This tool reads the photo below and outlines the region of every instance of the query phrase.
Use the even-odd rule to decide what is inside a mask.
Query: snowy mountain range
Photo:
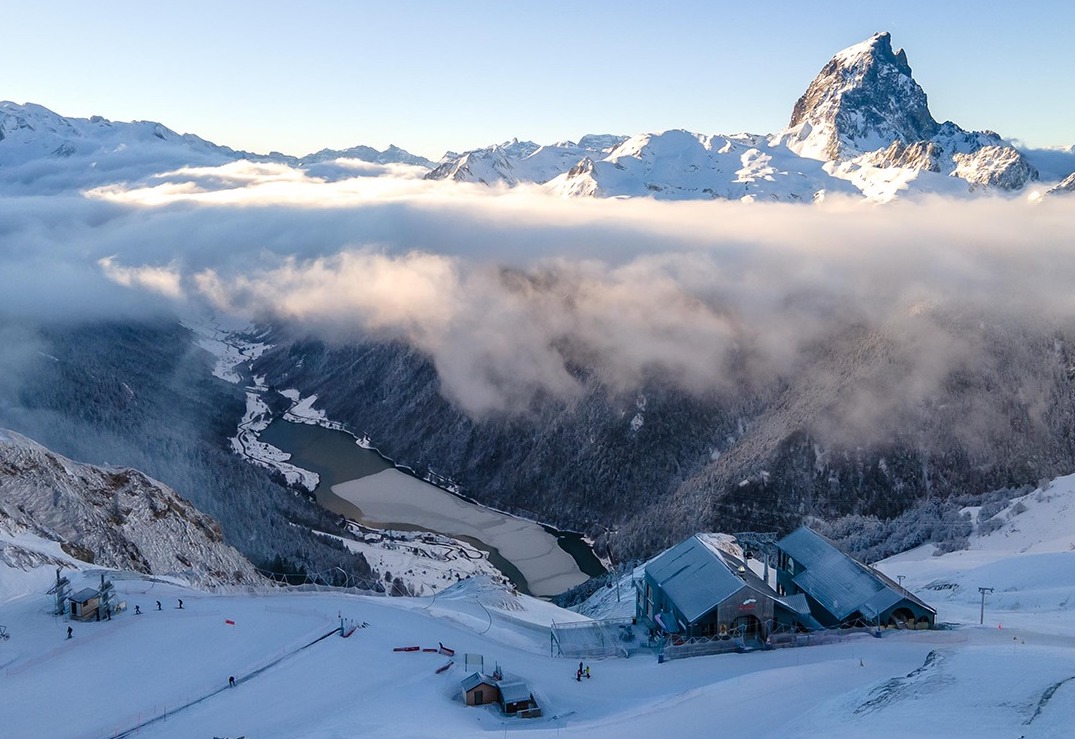
[[[516,139],[462,153],[448,152],[436,164],[392,145],[383,152],[363,145],[342,150],[326,149],[298,158],[278,153],[260,154],[238,151],[150,122],[117,123],[96,116],[90,119],[66,118],[35,104],[0,103],[0,185],[46,191],[141,178],[183,166],[217,165],[240,159],[276,162],[296,167],[308,167],[343,158],[381,165],[403,164],[430,169],[426,178],[511,187],[528,182],[560,197],[652,197],[658,199],[719,199],[813,201],[834,193],[861,195],[878,202],[909,194],[938,193],[953,195],[986,192],[1017,193],[1039,178],[1039,171],[1024,153],[992,131],[966,131],[953,122],[936,122],[929,109],[926,94],[913,77],[905,51],[893,49],[889,33],[879,33],[838,53],[826,64],[794,106],[788,126],[775,134],[711,135],[678,130],[633,135],[594,135],[546,145]],[[1075,152],[1050,152],[1049,184],[1054,184],[1075,170]]]
[[[992,132],[968,132],[951,122],[939,123],[930,114],[925,93],[913,78],[905,52],[893,50],[889,33],[879,33],[834,55],[795,104],[788,127],[774,135],[706,135],[677,130],[633,136],[598,152],[557,144],[562,164],[571,159],[568,152],[584,155],[551,176],[549,148],[519,141],[445,158],[427,177],[493,183],[535,182],[560,196],[649,196],[661,199],[764,199],[807,202],[831,193],[861,193],[876,200],[889,200],[904,190],[958,194],[980,189],[1018,191],[1039,174],[1019,151]]]

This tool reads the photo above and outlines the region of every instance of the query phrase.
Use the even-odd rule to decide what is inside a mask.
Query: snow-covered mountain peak
[[[789,126],[771,139],[774,146],[783,146],[802,157],[839,163],[834,172],[851,178],[865,194],[874,190],[869,180],[893,181],[892,169],[904,170],[895,180],[918,181],[920,173],[934,173],[965,180],[967,191],[985,187],[1012,191],[1039,177],[1036,169],[1013,147],[993,131],[969,132],[950,122],[938,123],[929,111],[926,93],[914,79],[904,50],[893,50],[889,33],[880,33],[840,51],[826,64],[794,106]],[[921,186],[941,188],[938,180],[931,186],[927,175]],[[880,199],[894,197],[890,192]]]
[[[931,138],[940,127],[929,111],[926,94],[914,79],[904,50],[893,50],[888,32],[877,34],[866,40],[838,52],[823,68],[794,106],[789,126],[779,137],[790,149],[805,157],[826,161],[847,159],[859,154],[888,147],[894,142],[906,144]]]

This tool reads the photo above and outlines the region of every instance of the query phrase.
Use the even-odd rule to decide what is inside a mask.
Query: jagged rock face
[[[789,142],[790,148],[813,158],[832,160],[843,159],[896,142],[904,145],[932,138],[939,126],[929,111],[926,94],[914,79],[904,50],[893,51],[889,33],[879,33],[864,42],[843,50],[828,62],[794,106],[789,128],[798,134]]]
[[[974,187],[993,187],[1005,190],[1017,190],[1023,187],[1028,181],[1037,179],[1037,172],[1018,151],[1009,146],[990,145],[981,147],[970,153],[956,152],[953,156],[955,167],[951,175],[967,180]]]
[[[773,139],[804,157],[884,168],[901,168],[949,175],[965,180],[971,190],[983,187],[1017,191],[1039,174],[1021,154],[993,132],[969,132],[950,122],[939,124],[930,113],[925,92],[913,78],[904,50],[893,51],[889,33],[880,33],[839,53],[826,65],[794,107],[789,127]]]
[[[60,542],[67,553],[102,566],[153,574],[175,574],[200,585],[251,584],[261,580],[251,564],[230,546],[224,543],[220,527],[213,519],[195,509],[172,490],[137,471],[120,468],[109,469],[76,463],[52,452],[18,434],[0,429],[0,520]]]
[[[1048,190],[1045,194],[1047,196],[1052,196],[1075,193],[1075,171],[1058,184]]]
[[[879,167],[904,167],[933,172],[941,172],[940,158],[943,153],[937,142],[927,141],[917,141],[909,144],[899,141],[894,141],[887,149],[870,153],[864,156],[864,161]]]

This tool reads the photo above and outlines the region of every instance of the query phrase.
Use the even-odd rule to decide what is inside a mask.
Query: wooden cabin
[[[85,588],[69,596],[70,608],[72,618],[83,621],[98,619],[99,599],[99,591],[91,588]]]
[[[497,684],[492,678],[476,671],[462,680],[461,685],[465,704],[469,706],[477,706],[500,702],[500,691]]]

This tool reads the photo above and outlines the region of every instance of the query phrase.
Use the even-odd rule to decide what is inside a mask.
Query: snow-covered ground
[[[334,485],[332,492],[361,509],[367,523],[386,525],[403,522],[456,537],[470,537],[498,550],[502,556],[518,568],[527,582],[530,592],[543,596],[553,596],[587,580],[570,554],[560,547],[556,538],[537,523],[476,505],[418,479],[395,470],[386,470],[376,474]]]
[[[1,718],[5,736],[66,737],[144,736],[149,737],[458,737],[522,730],[535,737],[712,736],[715,732],[761,736],[880,736],[1068,737],[1075,722],[1075,609],[1068,608],[1075,589],[1075,478],[1066,478],[1013,504],[1002,528],[973,539],[971,550],[935,557],[925,548],[894,557],[880,565],[935,605],[951,629],[848,636],[841,644],[678,660],[660,664],[648,654],[592,661],[593,679],[575,682],[576,660],[550,656],[549,624],[581,617],[477,577],[431,598],[392,598],[333,593],[204,593],[167,583],[117,577],[117,590],[129,609],[109,622],[74,624],[74,638],[65,640],[67,623],[49,614],[52,567],[24,571],[0,564],[0,619],[12,636],[0,642]],[[464,653],[482,654],[487,671],[496,666],[527,681],[545,714],[536,720],[506,719],[491,707],[465,707],[459,697]],[[450,658],[434,652],[393,652],[402,645],[438,649],[440,643],[457,651],[452,667],[436,673]],[[346,640],[336,634],[302,649],[341,621],[362,625]],[[56,545],[22,537],[17,543],[69,561]],[[979,586],[996,588],[987,598],[986,623],[978,626]],[[95,571],[74,574],[76,588],[96,582]]]

